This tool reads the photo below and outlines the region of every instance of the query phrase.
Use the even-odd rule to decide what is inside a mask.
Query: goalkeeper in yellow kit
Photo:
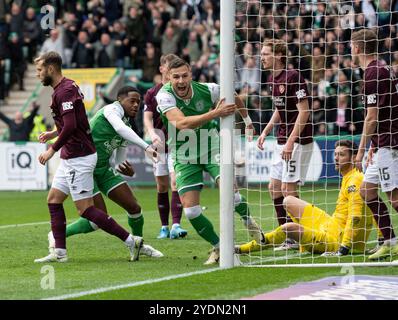
[[[350,251],[364,253],[366,242],[372,228],[373,218],[371,212],[360,196],[360,186],[364,175],[355,168],[354,161],[357,151],[357,145],[349,140],[341,140],[336,142],[334,155],[335,159],[335,168],[343,177],[335,211],[331,217],[324,211],[305,201],[292,196],[285,197],[283,204],[286,210],[294,222],[285,223],[271,232],[264,234],[260,245],[254,240],[250,242],[236,247],[236,253],[247,253],[280,244],[288,238],[298,241],[304,250],[326,256],[336,256],[347,255]]]

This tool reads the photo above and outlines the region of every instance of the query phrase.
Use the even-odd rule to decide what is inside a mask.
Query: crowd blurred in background
[[[141,71],[139,75],[127,73],[126,81],[134,83],[144,94],[147,89],[161,81],[159,70],[159,59],[162,54],[175,53],[191,63],[194,80],[205,82],[219,82],[220,64],[220,2],[213,0],[15,0],[0,0],[0,104],[6,98],[11,87],[16,85],[19,90],[24,90],[23,78],[26,67],[38,53],[54,50],[60,53],[63,58],[65,68],[116,67]],[[236,72],[235,89],[247,102],[258,134],[272,115],[272,103],[267,82],[268,73],[261,69],[260,57],[261,43],[267,38],[283,39],[288,42],[289,54],[286,67],[300,69],[312,94],[313,120],[315,124],[315,134],[358,134],[362,131],[363,107],[359,93],[361,82],[361,71],[351,58],[349,41],[352,31],[365,27],[375,29],[379,37],[379,47],[380,57],[393,66],[394,73],[398,71],[397,11],[398,0],[355,1],[277,0],[273,1],[237,0],[235,64]],[[40,29],[40,20],[44,14],[39,10],[48,4],[55,8],[56,28],[47,30]],[[142,122],[136,125],[142,129]]]

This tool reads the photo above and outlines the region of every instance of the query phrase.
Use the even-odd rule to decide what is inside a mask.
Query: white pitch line
[[[119,285],[100,288],[69,294],[51,297],[47,298],[43,298],[42,300],[63,300],[76,298],[84,296],[107,292],[122,289],[134,287],[166,281],[171,280],[188,277],[195,275],[204,274],[209,273],[215,271],[224,270],[218,267],[210,269],[198,271],[182,274],[173,275],[160,278],[147,280]],[[246,267],[250,267],[251,266],[256,267],[260,267],[265,266],[263,265],[257,266],[256,264],[264,262],[270,262],[293,258],[300,256],[301,254],[298,253],[279,257],[271,257],[263,259],[263,261],[249,263]],[[279,266],[277,265],[273,265],[274,267]],[[398,263],[397,260],[393,262]],[[241,266],[245,267],[243,263]],[[272,265],[264,265],[266,266],[270,266]]]
[[[100,288],[69,294],[51,297],[47,298],[43,298],[42,300],[63,300],[76,298],[84,296],[90,295],[123,289],[161,282],[171,280],[188,277],[195,275],[204,274],[209,273],[215,271],[224,270],[218,267],[215,268],[204,270],[187,273],[168,276],[156,279],[153,279],[130,283]],[[287,259],[299,256],[301,254],[293,254],[288,256],[278,257],[272,257],[264,259],[268,262],[276,261],[284,259]]]
[[[162,278],[146,280],[142,281],[119,285],[101,288],[69,294],[58,296],[51,297],[42,299],[43,300],[62,300],[76,298],[88,295],[96,294],[106,292],[127,288],[140,286],[143,285],[155,283],[187,277],[195,275],[208,273],[219,270],[224,270],[218,267],[216,268],[204,270],[187,273],[163,277]],[[282,257],[272,257],[266,260],[269,262],[281,260]],[[287,258],[296,256],[298,254],[294,254],[283,258]]]
[[[294,253],[296,254],[287,255],[276,257],[269,257],[263,258],[261,257],[255,256],[259,258],[258,261],[253,261],[246,264],[247,265],[255,265],[266,262],[273,262],[285,260],[288,260],[292,258],[300,257],[303,254],[298,253]],[[254,259],[253,257],[252,259]]]
[[[69,294],[51,297],[42,299],[43,300],[62,300],[76,298],[89,295],[107,292],[122,289],[140,286],[148,284],[158,283],[161,282],[171,280],[188,277],[190,276],[208,273],[215,271],[222,270],[222,269],[218,267],[204,270],[187,273],[168,276],[160,278],[141,281],[124,284],[113,286],[106,287],[85,291]]]
[[[42,222],[27,223],[23,224],[18,224],[4,225],[0,226],[0,229],[4,229],[18,227],[32,226],[39,225],[50,224],[50,222],[48,221]]]
[[[0,225],[0,229],[14,228],[17,227],[33,226],[38,225],[50,224],[50,221],[42,221],[40,222],[36,222],[21,224],[20,224]],[[127,216],[125,215],[127,214],[118,214],[114,215],[110,215],[113,217]],[[158,212],[159,211],[144,211],[149,214],[150,214]],[[78,217],[79,216],[76,216],[76,220]],[[145,213],[144,214],[145,216]]]

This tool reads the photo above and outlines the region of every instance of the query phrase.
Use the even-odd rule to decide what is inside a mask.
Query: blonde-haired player
[[[364,175],[356,169],[354,162],[357,151],[357,145],[349,140],[341,140],[336,142],[335,149],[335,168],[343,177],[335,211],[331,217],[324,211],[305,201],[292,196],[285,197],[283,204],[294,222],[289,222],[264,235],[261,245],[254,241],[241,245],[236,248],[237,253],[246,253],[260,250],[262,246],[266,247],[280,244],[288,237],[299,242],[304,250],[314,253],[321,253],[325,256],[336,255],[347,255],[350,251],[364,253],[366,242],[372,229],[373,215],[360,196],[360,188]]]
[[[267,80],[269,84],[272,97],[274,113],[259,137],[256,144],[260,150],[264,149],[263,145],[268,135],[272,132],[273,128],[277,125],[277,145],[276,150],[273,154],[269,186],[270,195],[273,202],[278,222],[280,226],[291,220],[283,206],[284,197],[291,196],[298,197],[298,185],[304,184],[313,148],[313,130],[311,118],[311,111],[310,94],[304,78],[301,73],[297,70],[287,68],[288,45],[285,41],[274,39],[265,40],[261,51],[261,59],[264,70],[269,70],[271,73]],[[288,237],[279,248],[275,248],[275,251],[291,249],[298,249],[298,244]]]

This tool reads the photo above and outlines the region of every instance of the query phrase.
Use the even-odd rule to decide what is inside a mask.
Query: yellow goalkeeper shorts
[[[301,246],[307,251],[315,253],[321,253],[325,252],[338,251],[341,238],[344,231],[338,224],[336,220],[334,219],[324,211],[310,204],[308,204],[305,208],[303,213],[299,222],[304,228],[304,233],[300,242]]]

